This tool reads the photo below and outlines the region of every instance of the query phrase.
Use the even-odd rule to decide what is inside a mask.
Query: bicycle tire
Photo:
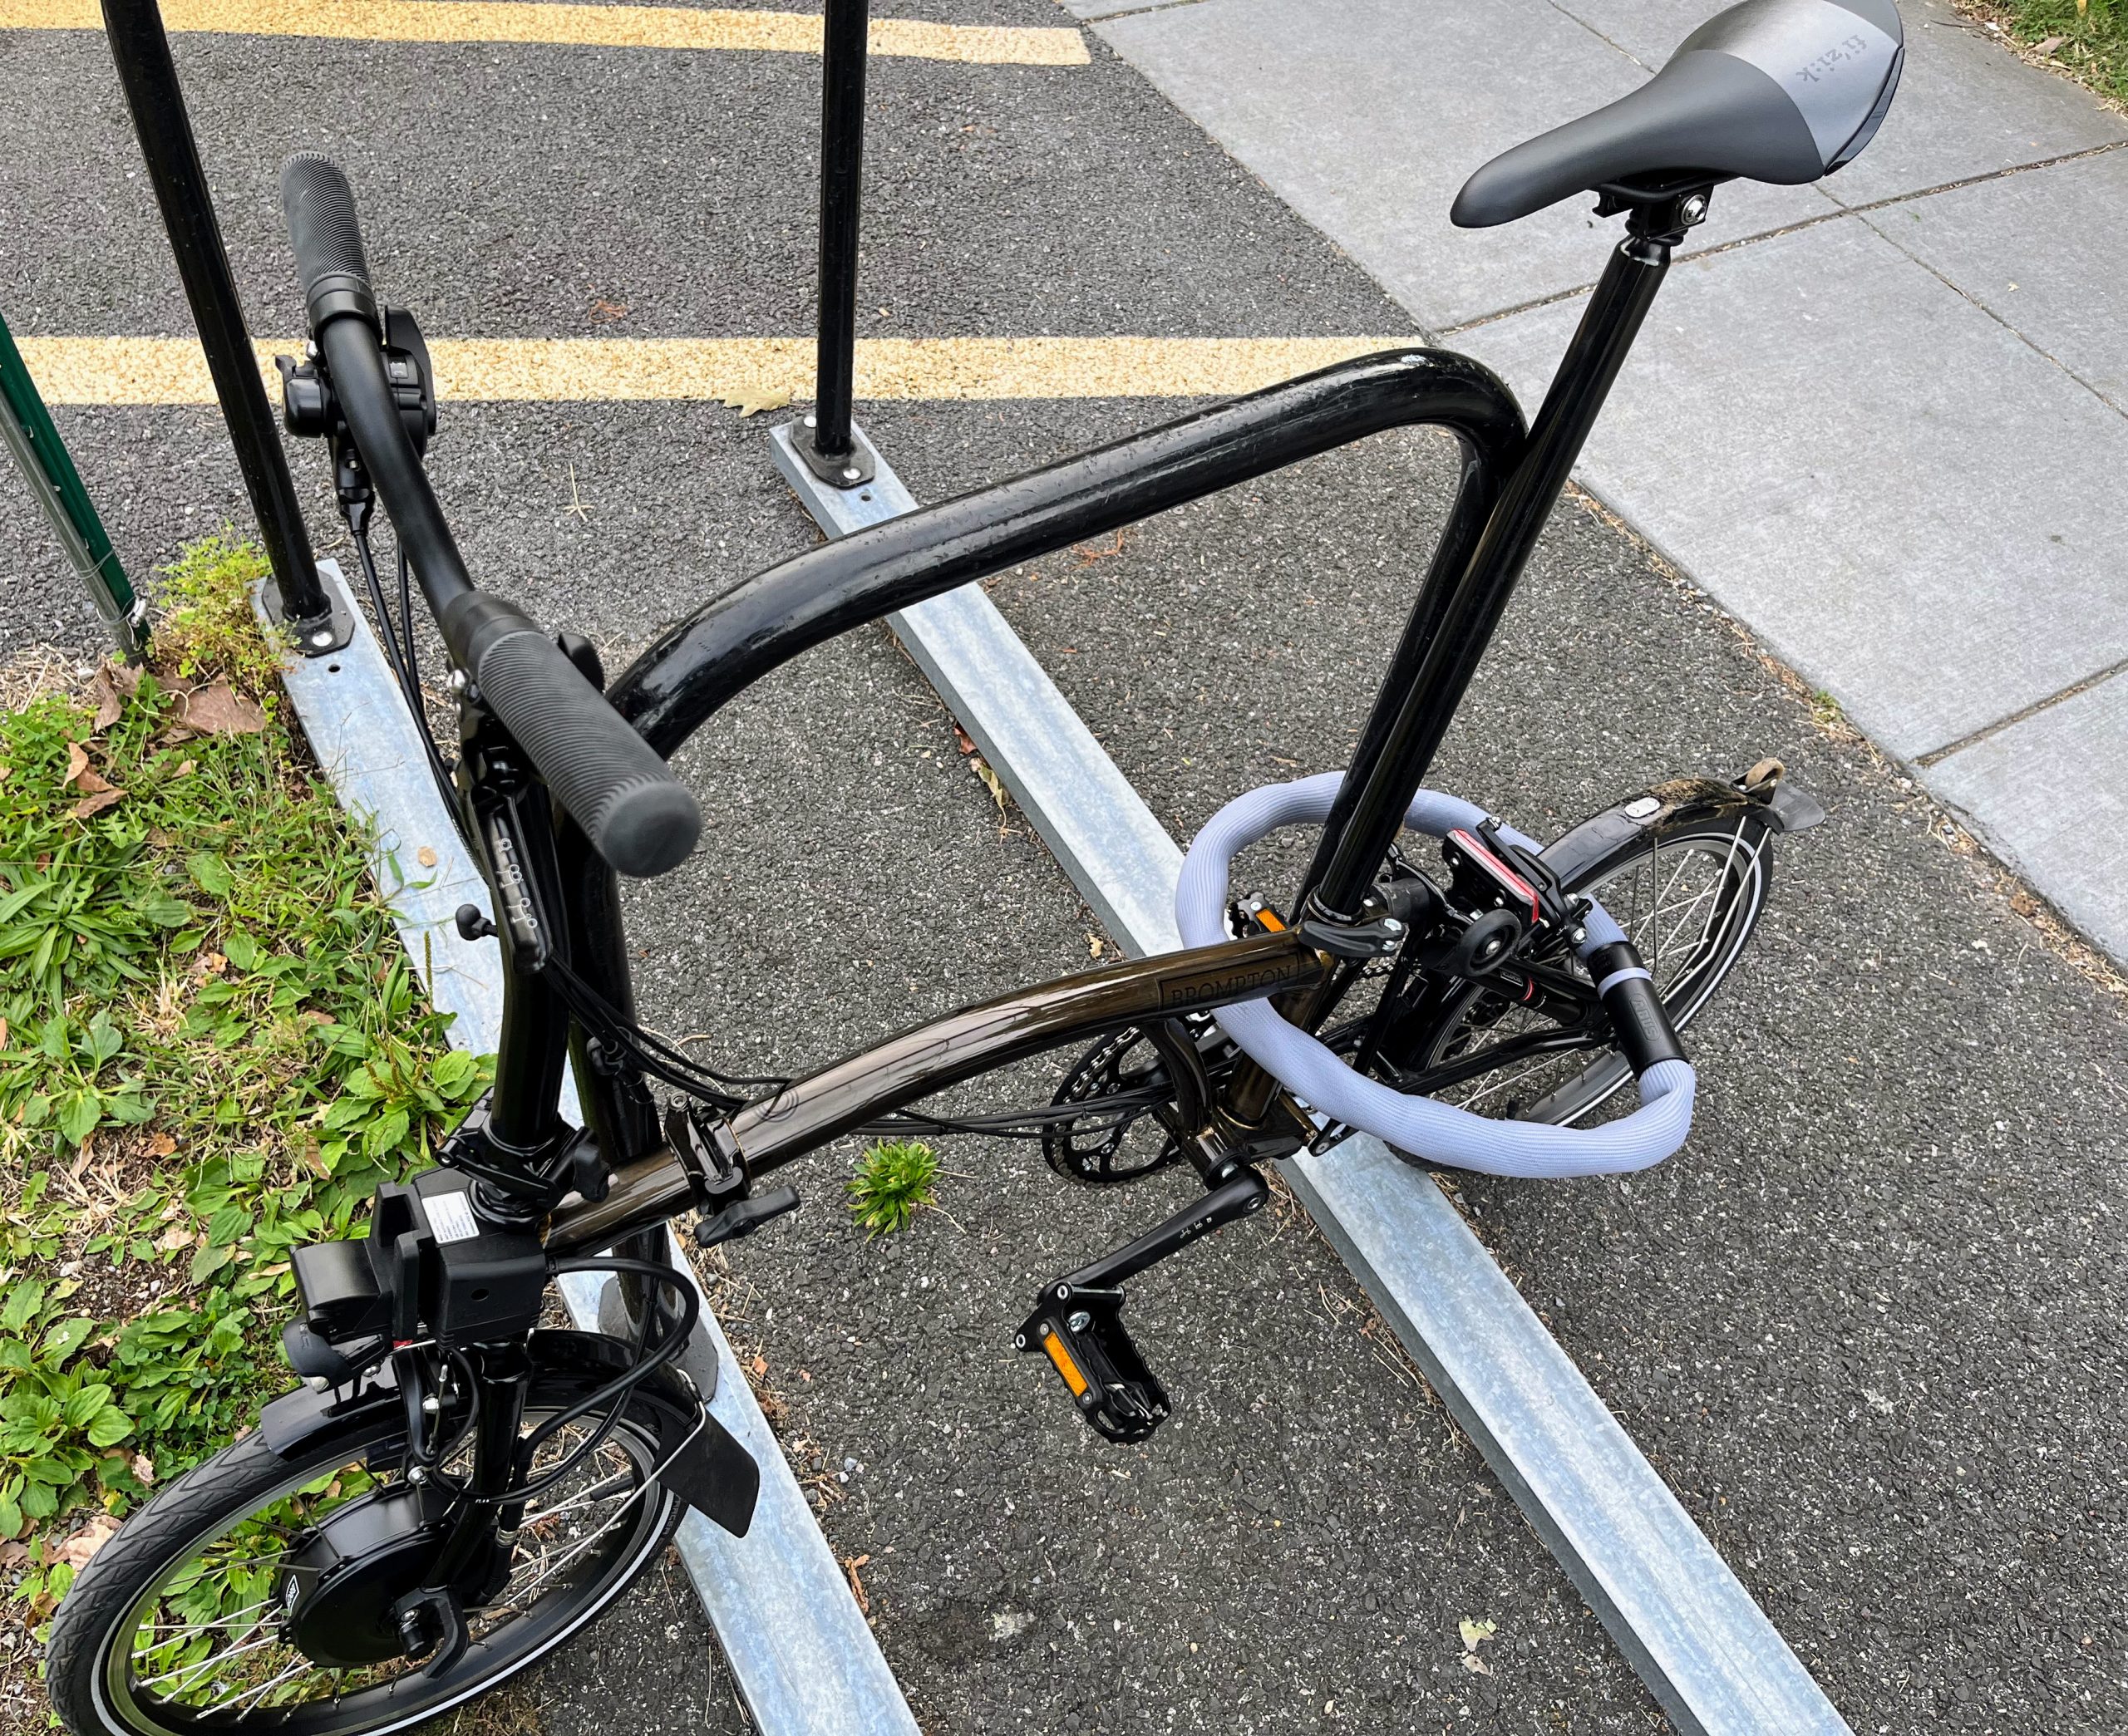
[[[387,1683],[294,1705],[259,1704],[256,1716],[229,1715],[225,1704],[180,1708],[168,1696],[148,1704],[129,1675],[134,1640],[165,1587],[199,1553],[299,1488],[357,1461],[372,1448],[396,1445],[402,1429],[387,1410],[370,1409],[283,1458],[256,1429],[179,1478],[122,1527],[81,1572],[55,1616],[47,1655],[47,1688],[54,1708],[73,1736],[183,1736],[271,1728],[278,1736],[383,1736],[423,1722],[490,1689],[582,1634],[657,1557],[678,1523],[683,1507],[672,1491],[653,1480],[660,1454],[653,1419],[631,1410],[609,1438],[646,1474],[641,1513],[591,1574],[569,1582],[475,1641],[458,1660],[433,1680],[412,1665]],[[581,1395],[586,1382],[565,1370],[539,1370],[527,1407],[527,1424]]]

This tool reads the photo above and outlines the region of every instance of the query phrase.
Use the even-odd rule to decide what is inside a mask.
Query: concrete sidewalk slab
[[[2123,794],[2119,770],[2128,748],[2128,675],[2116,674],[2075,696],[1997,732],[1929,767],[1924,775],[1936,793],[1964,814],[1993,848],[2030,880],[2045,888],[2062,914],[2116,957],[2128,957],[2128,889],[2112,863],[2118,840],[2128,835],[2128,794]]]
[[[1646,81],[1644,68],[1554,7],[1530,0],[1477,0],[1420,7],[1395,0],[1331,0],[1302,9],[1277,0],[1208,0],[1107,21],[1096,29],[1235,157],[1371,273],[1429,330],[1436,331],[1593,283],[1603,267],[1613,224],[1598,225],[1578,199],[1496,230],[1458,231],[1447,219],[1456,189],[1485,160],[1525,139],[1626,94]],[[1835,204],[1812,188],[1750,187],[1722,201],[1694,244],[1702,249],[1835,211]]]
[[[2113,150],[1896,204],[1865,219],[1899,247],[1928,266],[2116,409],[2128,414],[2128,150]]]
[[[2128,123],[2065,80],[2022,62],[1992,38],[1983,26],[1962,19],[1944,0],[1899,0],[1909,49],[1897,96],[1879,133],[1860,157],[1818,185],[1831,199],[1853,207],[2057,157],[2128,138]],[[1652,71],[1666,63],[1679,42],[1719,7],[1717,0],[1563,0],[1563,9]]]
[[[2091,480],[2128,474],[2128,423],[1968,299],[1855,219],[1774,239],[1677,269],[1586,450],[1579,474],[1605,499],[1895,755],[1918,758],[2052,696],[2128,656],[2128,589],[2121,585],[2117,499]],[[1526,401],[1543,388],[1581,311],[1579,299],[1534,310],[1470,332],[1466,347],[1505,373]]]

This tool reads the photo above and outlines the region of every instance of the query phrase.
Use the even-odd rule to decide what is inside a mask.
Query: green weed
[[[935,1207],[935,1183],[939,1173],[939,1159],[933,1148],[919,1141],[877,1143],[866,1152],[857,1173],[845,1183],[853,1215],[870,1238],[904,1228],[921,1208]]]
[[[2050,58],[2073,76],[2118,101],[2128,102],[2128,0],[2003,0],[1988,9],[2005,20],[2012,33],[2028,45],[2051,44]]]
[[[171,571],[153,670],[99,688],[101,711],[57,695],[0,716],[0,1554],[29,1620],[42,1620],[73,1576],[58,1542],[99,1513],[121,1517],[151,1486],[204,1457],[243,1428],[262,1399],[290,1384],[276,1340],[293,1291],[287,1252],[297,1242],[346,1236],[377,1183],[428,1159],[433,1142],[487,1082],[488,1064],[448,1048],[446,1019],[430,1010],[367,874],[364,844],[270,707],[278,652],[251,626],[246,592],[264,566],[255,550],[219,537],[193,547]],[[189,730],[185,691],[218,681],[267,706],[266,726],[229,734]]]

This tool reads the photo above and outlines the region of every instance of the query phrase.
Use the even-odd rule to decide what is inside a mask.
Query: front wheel
[[[55,1616],[47,1660],[47,1692],[74,1736],[177,1736],[271,1728],[279,1736],[382,1736],[426,1719],[497,1684],[584,1630],[654,1558],[680,1517],[678,1499],[657,1479],[662,1458],[653,1420],[631,1409],[564,1479],[526,1507],[505,1585],[467,1616],[471,1643],[436,1675],[403,1655],[357,1663],[318,1661],[283,1611],[289,1559],[301,1554],[327,1521],[368,1508],[374,1533],[409,1510],[416,1496],[393,1473],[404,1426],[387,1405],[371,1408],[284,1458],[255,1430],[179,1478],[123,1527],[84,1570]],[[418,1535],[407,1535],[363,1569],[374,1583],[349,1580],[344,1611],[334,1611],[333,1643],[357,1656],[387,1648],[347,1643],[427,1566]],[[581,1375],[542,1367],[527,1397],[526,1428],[560,1413],[589,1389]],[[531,1475],[559,1466],[599,1419],[567,1425],[539,1449]]]

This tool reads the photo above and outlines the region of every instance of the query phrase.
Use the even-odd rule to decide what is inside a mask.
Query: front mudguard
[[[736,1537],[746,1534],[758,1493],[761,1473],[755,1458],[708,1411],[692,1379],[669,1364],[648,1375],[629,1396],[630,1412],[653,1423],[661,1448],[660,1480],[678,1497]],[[389,1362],[362,1378],[357,1386],[317,1391],[303,1385],[268,1403],[260,1411],[259,1432],[276,1455],[292,1461],[303,1458],[313,1444],[353,1424],[402,1424],[405,1414]],[[530,1334],[527,1349],[537,1370],[580,1382],[587,1392],[605,1384],[629,1365],[631,1349],[612,1337],[569,1330],[540,1330]],[[372,1448],[382,1454],[394,1449],[388,1437]]]

